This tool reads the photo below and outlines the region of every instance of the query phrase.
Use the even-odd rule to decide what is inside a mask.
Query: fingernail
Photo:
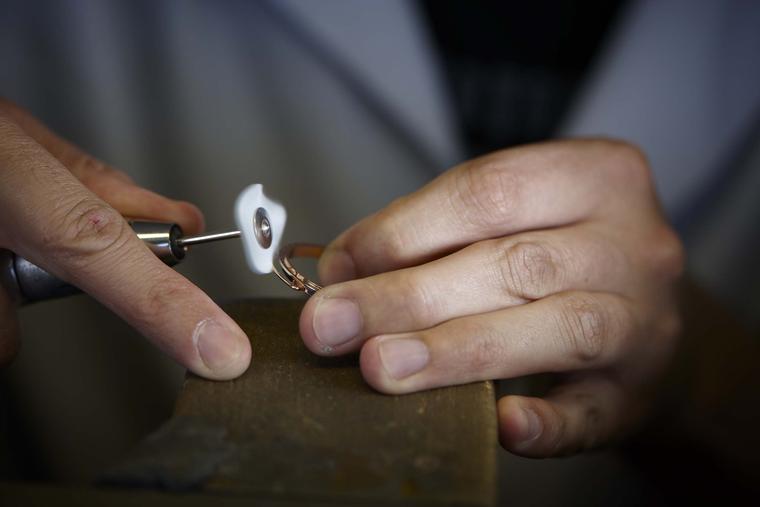
[[[381,361],[385,369],[392,378],[400,380],[420,371],[428,364],[430,356],[429,351],[426,345],[422,340],[401,338],[383,340],[379,346],[379,353]]]
[[[205,365],[210,369],[214,371],[224,370],[232,363],[237,360],[241,350],[239,342],[240,338],[236,333],[224,327],[212,319],[205,319],[199,323],[194,332],[194,340],[200,357]]]
[[[527,444],[533,441],[539,437],[543,430],[543,424],[537,413],[531,409],[527,408],[522,408],[522,412],[525,423],[522,437],[520,440],[520,444]]]
[[[345,343],[357,336],[362,326],[362,317],[358,306],[354,301],[346,299],[325,297],[318,302],[313,318],[313,328],[319,342],[326,346],[335,347]]]
[[[328,249],[322,256],[319,265],[319,274],[321,282],[326,285],[352,280],[356,278],[356,271],[354,262],[351,256],[345,250],[337,249]]]

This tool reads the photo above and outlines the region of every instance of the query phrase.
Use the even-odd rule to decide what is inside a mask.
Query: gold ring
[[[290,259],[301,257],[318,259],[322,254],[325,248],[321,245],[297,243],[295,244],[288,244],[280,248],[278,255],[279,270],[275,264],[274,272],[282,281],[292,289],[304,293],[308,296],[312,295],[322,288],[320,285],[312,281],[307,278],[297,270]]]

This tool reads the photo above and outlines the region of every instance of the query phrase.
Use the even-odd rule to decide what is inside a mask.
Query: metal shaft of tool
[[[182,237],[177,239],[177,245],[182,247],[229,239],[239,238],[241,234],[240,231],[228,231],[226,232],[219,232],[202,235]]]

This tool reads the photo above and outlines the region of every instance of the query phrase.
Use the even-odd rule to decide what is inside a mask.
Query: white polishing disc
[[[286,211],[282,205],[266,197],[261,184],[253,184],[244,189],[238,197],[235,206],[235,220],[241,233],[241,237],[247,262],[252,271],[259,274],[272,273],[274,256],[277,254],[286,223]]]

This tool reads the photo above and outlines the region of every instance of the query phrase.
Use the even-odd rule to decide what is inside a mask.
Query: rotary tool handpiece
[[[45,270],[7,250],[0,250],[0,283],[13,299],[22,305],[40,301],[62,297],[81,292],[77,288],[59,279]],[[177,224],[136,220],[129,222],[135,233],[163,262],[170,266],[176,265],[184,259],[188,246],[207,242],[239,237],[239,230],[191,237],[183,237],[182,230]]]

